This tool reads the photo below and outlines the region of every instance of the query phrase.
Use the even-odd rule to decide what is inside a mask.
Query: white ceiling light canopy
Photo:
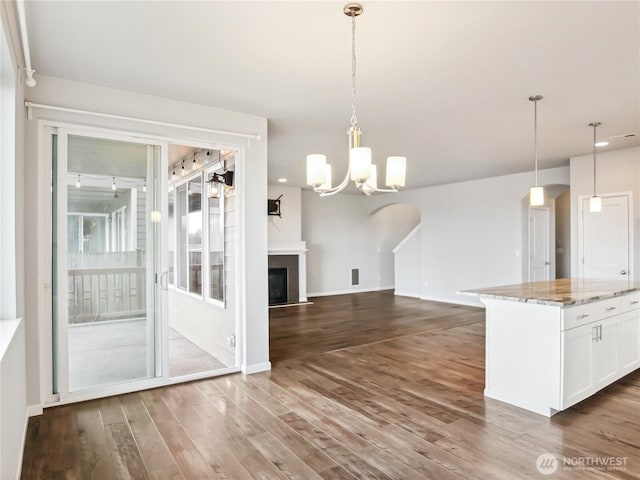
[[[596,135],[596,131],[597,127],[601,125],[601,122],[593,122],[588,125],[593,128],[593,194],[590,199],[589,206],[589,212],[594,213],[601,212],[602,208],[602,199],[596,195],[596,148],[597,144]]]
[[[541,95],[534,95],[529,97],[529,101],[534,102],[534,163],[535,181],[535,185],[530,188],[530,206],[540,206],[544,205],[544,191],[543,187],[538,185],[538,159],[537,136],[537,103],[544,97]]]
[[[322,196],[333,195],[345,189],[351,179],[364,195],[370,195],[375,192],[397,192],[399,188],[405,186],[406,168],[406,157],[394,156],[387,158],[386,183],[388,189],[380,189],[377,185],[377,172],[376,165],[372,164],[372,153],[370,148],[361,146],[360,138],[361,133],[356,112],[356,65],[355,42],[355,18],[363,13],[363,6],[357,3],[348,3],[343,10],[344,14],[351,17],[352,33],[352,109],[348,134],[349,138],[349,166],[344,179],[337,187],[333,188],[331,182],[331,165],[326,162],[326,154],[307,154],[307,184]]]

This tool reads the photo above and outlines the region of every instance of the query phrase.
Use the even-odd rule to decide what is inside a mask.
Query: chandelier
[[[333,195],[345,189],[351,179],[362,193],[369,196],[374,192],[397,192],[399,187],[405,186],[406,166],[406,157],[400,156],[393,156],[387,157],[386,175],[386,189],[377,188],[377,172],[376,165],[372,163],[371,148],[361,146],[360,138],[361,133],[356,112],[356,81],[355,18],[363,13],[363,6],[357,3],[348,3],[343,10],[345,15],[351,17],[352,49],[352,73],[351,77],[352,109],[348,133],[349,143],[349,165],[344,179],[337,187],[332,187],[331,174],[331,165],[326,162],[326,154],[310,154],[306,156],[307,166],[307,183],[321,196]]]

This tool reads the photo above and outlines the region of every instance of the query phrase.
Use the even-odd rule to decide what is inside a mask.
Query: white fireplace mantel
[[[307,250],[305,241],[270,241],[268,244],[268,255],[297,255],[298,257],[299,298],[298,302],[303,303],[308,301],[307,297],[306,266],[306,254]]]
[[[302,255],[306,254],[307,250],[306,246],[306,242],[302,241],[270,241],[268,244],[268,255]]]

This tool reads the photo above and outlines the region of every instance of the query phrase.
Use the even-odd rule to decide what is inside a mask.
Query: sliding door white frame
[[[39,277],[45,289],[37,296],[41,313],[39,326],[41,406],[45,407],[135,391],[224,374],[239,372],[242,356],[244,327],[242,319],[244,314],[243,262],[241,257],[236,263],[236,336],[235,367],[172,379],[169,375],[169,338],[167,293],[162,284],[163,273],[167,271],[168,249],[167,241],[168,229],[167,215],[168,151],[169,143],[194,146],[207,149],[233,150],[237,151],[235,184],[237,191],[242,192],[244,147],[242,145],[151,135],[44,120],[39,120],[38,125],[38,166],[37,170],[39,190],[36,195],[38,199],[38,215],[45,234],[38,237],[38,265]],[[153,196],[161,203],[153,208],[161,213],[163,222],[153,224],[149,228],[161,228],[160,235],[148,235],[156,239],[156,258],[147,261],[158,262],[158,277],[151,287],[155,290],[156,308],[160,321],[155,322],[156,376],[152,378],[89,390],[69,393],[68,374],[59,378],[60,394],[53,394],[53,371],[54,373],[51,286],[51,229],[52,211],[50,178],[52,155],[51,137],[56,130],[69,134],[103,139],[145,144],[160,149],[160,165],[153,190],[161,193]],[[238,230],[236,237],[236,252],[242,252],[243,226],[243,194],[237,195],[236,223]],[[60,339],[64,350],[60,358],[63,362],[56,370],[68,372],[68,346],[65,339]],[[58,219],[58,236],[66,236],[66,219]],[[66,166],[67,158],[58,158],[57,163]],[[60,203],[66,202],[66,189],[62,197],[58,197]],[[67,150],[65,145],[59,146],[58,152]],[[63,274],[58,271],[58,282]]]

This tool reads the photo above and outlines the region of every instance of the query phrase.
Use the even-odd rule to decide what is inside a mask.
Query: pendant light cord
[[[535,182],[535,186],[538,187],[538,158],[537,135],[537,104],[538,100],[534,100],[534,160]]]
[[[352,11],[351,15],[352,27],[351,31],[352,35],[352,101],[352,115],[350,120],[352,128],[356,126],[358,121],[356,111],[356,63],[355,40],[355,33],[356,29],[355,12]]]
[[[593,125],[593,195],[595,198],[596,194],[596,145],[595,147],[596,139],[596,134],[597,122],[594,122]]]

